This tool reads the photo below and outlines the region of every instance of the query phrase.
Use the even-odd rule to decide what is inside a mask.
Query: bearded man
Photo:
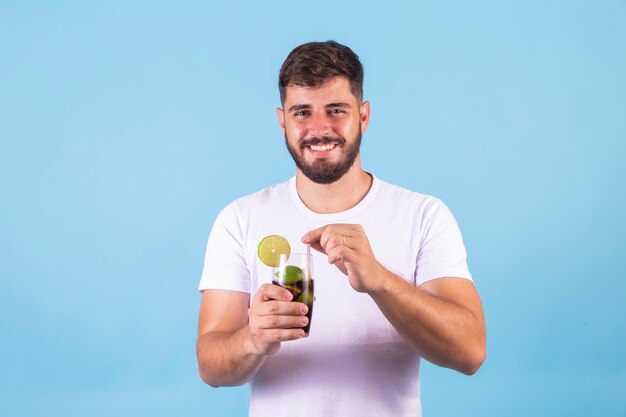
[[[481,303],[466,263],[466,252],[457,223],[441,200],[393,185],[362,169],[359,150],[362,134],[366,132],[370,118],[370,103],[363,100],[363,68],[356,54],[346,46],[331,41],[302,44],[291,52],[280,69],[279,86],[282,107],[275,110],[289,151],[295,162],[295,177],[228,204],[217,217],[209,237],[199,289],[202,293],[197,349],[200,377],[213,387],[250,384],[250,416],[394,416],[421,416],[419,369],[421,359],[471,375],[477,371],[485,359],[485,327]],[[310,334],[306,337],[303,329],[308,323],[306,303],[293,302],[291,292],[270,282],[272,270],[257,257],[258,243],[267,235],[282,235],[293,245],[314,247],[316,301]]]

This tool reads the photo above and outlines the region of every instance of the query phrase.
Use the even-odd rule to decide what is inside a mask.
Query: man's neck
[[[367,194],[371,187],[373,180],[372,176],[361,169],[359,161],[355,161],[355,163],[347,173],[337,181],[331,184],[319,184],[315,183],[308,178],[298,169],[296,175],[296,187],[299,197],[308,208],[316,213],[325,214],[335,213],[347,210],[357,205]]]

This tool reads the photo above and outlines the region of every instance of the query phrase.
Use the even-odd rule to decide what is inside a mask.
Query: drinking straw
[[[308,273],[309,275],[308,279],[309,278],[313,277],[312,266],[311,250],[310,245],[311,244],[307,243],[307,247],[306,251],[307,257],[307,261],[309,269]],[[311,230],[310,226],[308,224],[307,227],[308,232],[312,231]]]

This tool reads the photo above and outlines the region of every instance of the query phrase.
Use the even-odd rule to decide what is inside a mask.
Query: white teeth
[[[330,144],[326,145],[321,145],[315,146],[317,145],[312,145],[310,146],[312,150],[317,151],[327,151],[332,149],[337,145],[333,144]]]

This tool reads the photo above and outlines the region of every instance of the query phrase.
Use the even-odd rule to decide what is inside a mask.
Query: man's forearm
[[[483,318],[479,317],[468,308],[440,298],[415,287],[396,275],[384,269],[381,278],[385,280],[385,286],[370,294],[385,316],[422,357],[438,365],[454,369],[467,374],[474,374],[483,362],[485,355],[485,336]]]
[[[244,384],[253,378],[265,361],[265,355],[254,354],[249,337],[249,329],[247,325],[234,332],[210,332],[200,336],[197,342],[197,353],[200,377],[208,384],[214,387],[225,386],[236,386]]]

